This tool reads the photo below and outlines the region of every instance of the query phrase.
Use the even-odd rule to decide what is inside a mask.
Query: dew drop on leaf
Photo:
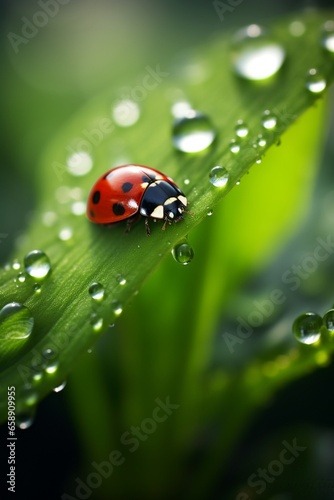
[[[111,304],[111,306],[112,310],[115,315],[116,316],[120,316],[122,314],[123,310],[122,304],[117,300],[113,300]]]
[[[313,94],[318,94],[322,93],[325,89],[327,84],[326,80],[322,74],[316,69],[312,68],[307,72],[305,80],[305,86],[307,90]]]
[[[323,322],[321,316],[315,313],[311,312],[307,312],[297,317],[293,324],[292,330],[295,336],[298,341],[304,344],[310,345],[316,343],[320,338],[321,333],[320,332]]]
[[[262,127],[267,130],[274,130],[277,125],[277,117],[273,112],[269,110],[265,110],[262,117],[261,122]]]
[[[90,154],[84,151],[77,151],[72,154],[67,160],[67,169],[70,174],[74,176],[83,176],[89,173],[93,166],[93,162],[92,158]]]
[[[101,330],[103,326],[103,318],[102,318],[95,313],[93,313],[90,318],[90,322],[92,326],[93,331],[97,333],[97,332],[101,331]]]
[[[324,49],[330,54],[334,54],[334,21],[332,20],[328,20],[324,25],[324,31],[323,35],[321,39],[321,44]]]
[[[116,279],[117,283],[121,285],[122,286],[124,286],[127,282],[126,278],[122,275],[121,274],[117,274]]]
[[[237,140],[233,139],[230,142],[229,148],[232,153],[234,154],[238,154],[240,151],[240,144]]]
[[[325,314],[323,318],[323,322],[325,327],[329,332],[334,333],[334,309],[329,309]]]
[[[37,280],[42,280],[46,278],[49,273],[51,269],[51,264],[49,259],[47,255],[43,251],[39,250],[33,250],[27,254],[24,258],[24,263],[25,271],[32,277]]]
[[[211,169],[211,170],[209,174],[209,180],[212,185],[216,187],[222,188],[226,186],[229,178],[229,176],[228,172],[225,167],[221,166],[216,166]]]
[[[31,312],[27,307],[16,302],[12,302],[3,307],[0,312],[0,340],[13,339],[24,339],[29,337],[33,329],[34,323],[34,319]]]
[[[62,391],[65,387],[67,382],[65,381],[62,382],[62,383],[56,386],[53,390],[54,392],[58,393]]]
[[[16,414],[16,419],[15,423],[16,427],[17,427],[22,430],[28,429],[33,424],[35,416],[35,408],[28,408],[27,410],[21,411]]]
[[[113,106],[112,111],[112,116],[116,124],[121,127],[129,127],[135,124],[139,120],[140,114],[140,108],[136,102],[129,99],[126,99],[119,101]]]
[[[182,118],[177,118],[174,122],[172,132],[172,140],[175,148],[181,152],[190,153],[194,153],[202,151],[209,147],[213,142],[216,136],[216,133],[208,116],[195,110],[189,109]]]
[[[97,302],[101,302],[104,298],[105,292],[104,287],[101,283],[95,282],[91,284],[89,288],[89,294],[93,300],[94,300]]]
[[[187,265],[188,264],[193,260],[194,256],[194,252],[191,246],[187,243],[183,243],[176,245],[172,250],[172,255],[175,261],[183,265]]]
[[[283,47],[268,36],[264,28],[256,24],[252,24],[240,30],[235,34],[234,41],[232,48],[232,57],[234,70],[237,75],[249,81],[263,81],[277,74],[284,62],[286,57],[286,53]]]
[[[18,259],[14,259],[13,263],[12,264],[12,269],[17,270],[19,270],[21,266],[20,261],[19,263]]]
[[[26,278],[25,274],[22,272],[19,273],[17,278],[20,283],[24,283]]]
[[[236,125],[235,127],[235,131],[236,135],[240,138],[244,138],[248,136],[249,130],[247,126],[244,122],[243,120],[238,120]]]

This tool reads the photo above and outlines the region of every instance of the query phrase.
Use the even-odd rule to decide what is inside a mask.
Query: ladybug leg
[[[146,232],[147,236],[150,236],[151,231],[149,226],[149,222],[148,218],[145,218],[145,222]]]
[[[125,232],[127,235],[130,231],[133,223],[136,221],[137,217],[135,216],[128,218],[126,222],[126,227]]]
[[[168,221],[167,222],[167,218],[165,218],[164,221],[162,228],[163,232],[166,228],[166,225]]]

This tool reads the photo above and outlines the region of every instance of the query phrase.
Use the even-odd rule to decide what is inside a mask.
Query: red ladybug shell
[[[87,207],[87,218],[96,224],[109,224],[127,219],[139,212],[143,216],[172,221],[182,220],[182,213],[187,204],[187,200],[185,196],[171,178],[156,170],[142,165],[132,164],[117,167],[110,170],[97,180],[90,192]]]

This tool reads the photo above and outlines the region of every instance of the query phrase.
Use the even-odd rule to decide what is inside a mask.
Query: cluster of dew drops
[[[258,25],[252,24],[238,31],[235,35],[231,50],[232,65],[235,74],[247,82],[269,82],[281,69],[287,56],[285,48],[267,33],[266,29]],[[208,115],[193,108],[187,100],[182,98],[174,101],[172,108],[174,120],[172,131],[172,142],[175,149],[185,155],[200,153],[208,149],[214,143],[217,133]],[[34,327],[34,318],[28,307],[13,301],[0,310],[0,337],[4,342],[8,339],[28,339]],[[33,279],[33,285],[36,295],[41,292],[43,282],[50,274],[52,269],[50,260],[43,250],[32,250],[23,259],[24,272],[18,260],[5,267],[19,271],[15,282],[18,286],[26,281],[28,276]],[[319,342],[322,328],[334,334],[334,309],[330,309],[322,318],[314,313],[304,313],[296,319],[293,325],[293,333],[299,342],[310,345]],[[128,98],[117,102],[112,109],[112,116],[115,123],[122,128],[132,126],[140,119],[140,109],[137,103]],[[277,112],[266,109],[260,118],[260,122],[263,132],[254,139],[252,146],[257,153],[256,162],[261,163],[261,150],[266,147],[268,138],[277,128],[280,118]],[[61,205],[70,203],[71,213],[75,216],[83,216],[87,207],[82,189],[63,186],[56,191],[57,202]],[[88,174],[93,166],[93,159],[87,151],[76,151],[67,160],[66,167],[70,176],[79,177]],[[42,354],[42,359],[35,363],[33,381],[38,382],[45,373],[52,375],[57,372],[58,366],[55,352],[50,348],[45,348]],[[324,91],[327,85],[326,79],[317,68],[310,68],[306,71],[304,83],[305,88],[310,94],[319,95]],[[232,155],[238,155],[245,145],[245,139],[249,139],[250,131],[244,120],[239,119],[234,128],[235,136],[230,140],[229,149]],[[334,56],[334,21],[330,20],[323,25],[319,38],[319,42],[326,53]],[[225,188],[229,182],[229,170],[222,165],[215,165],[209,172],[208,180],[213,187],[220,189]],[[186,266],[193,260],[194,251],[187,241],[183,241],[172,248],[172,255],[177,262]],[[29,427],[33,419],[34,392],[27,389],[26,399],[28,411],[19,416],[17,424],[22,429]],[[88,292],[93,302],[97,304],[105,300],[106,295],[104,286],[98,282],[94,282],[88,287]],[[301,37],[306,31],[305,25],[299,21],[294,21],[289,26],[290,36]],[[102,331],[104,319],[95,311],[90,318],[92,330],[97,332]],[[43,214],[43,223],[47,228],[57,224],[58,216],[54,211],[48,211]],[[73,238],[73,230],[69,227],[60,227],[58,236],[61,241],[68,242]],[[122,313],[122,304],[114,300],[112,306],[115,318]],[[127,280],[122,275],[116,275],[118,286],[126,286]],[[57,393],[66,386],[64,382],[54,388]],[[200,68],[201,78],[205,78],[205,71]],[[207,215],[212,215],[213,210],[208,206]],[[184,179],[185,186],[190,183],[190,179]]]

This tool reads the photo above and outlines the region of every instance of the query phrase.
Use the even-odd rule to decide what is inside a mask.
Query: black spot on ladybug
[[[126,183],[123,183],[122,187],[122,191],[125,193],[129,192],[132,189],[133,185],[133,184],[129,182],[124,182]]]
[[[92,197],[92,200],[93,204],[98,204],[100,200],[100,195],[101,195],[100,191],[95,191]]]
[[[125,213],[125,209],[123,204],[121,203],[115,203],[112,208],[113,212],[116,216],[120,216],[124,214]]]
[[[93,210],[90,210],[90,216],[93,218],[95,218],[95,214]]]

